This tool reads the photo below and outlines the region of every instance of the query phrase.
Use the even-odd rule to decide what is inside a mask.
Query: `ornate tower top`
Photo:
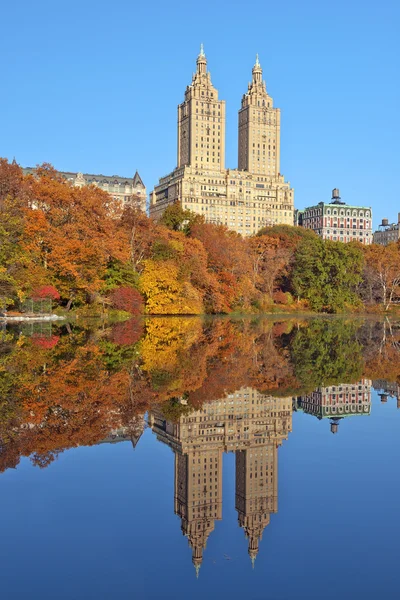
[[[197,74],[206,74],[207,70],[207,61],[205,53],[203,44],[201,44],[200,48],[200,52],[198,56],[196,61],[197,67]]]
[[[261,84],[262,82],[262,69],[259,61],[259,57],[257,53],[256,55],[256,61],[254,66],[252,70],[252,76],[253,74],[252,80],[252,84]],[[263,87],[265,88],[265,82]]]

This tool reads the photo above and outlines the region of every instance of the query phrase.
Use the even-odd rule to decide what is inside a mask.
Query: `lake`
[[[86,600],[107,598],[246,599],[253,600],[398,598],[397,553],[400,530],[399,506],[400,488],[400,323],[389,319],[304,318],[295,316],[268,318],[187,318],[159,317],[98,326],[86,322],[61,325],[34,323],[0,331],[0,479],[2,595],[3,599]]]

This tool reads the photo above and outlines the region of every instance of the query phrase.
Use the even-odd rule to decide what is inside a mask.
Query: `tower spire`
[[[197,58],[196,65],[197,63],[197,73],[205,75],[207,72],[207,62],[206,55],[205,55],[203,43],[201,43],[200,50],[200,52]]]
[[[261,66],[259,60],[259,56],[257,52],[256,57],[256,61],[255,65],[256,67],[260,67]]]

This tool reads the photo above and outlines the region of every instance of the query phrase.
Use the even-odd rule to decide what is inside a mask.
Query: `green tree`
[[[324,240],[316,236],[303,239],[296,250],[291,280],[293,291],[297,297],[308,301],[313,310],[332,313],[341,311],[349,306],[357,306],[360,302],[356,292],[361,281],[363,264],[363,253],[357,245],[345,244]]]
[[[187,235],[189,234],[193,225],[204,222],[204,217],[189,210],[183,209],[179,201],[167,207],[162,216],[159,222],[169,229],[176,231],[182,231]]]

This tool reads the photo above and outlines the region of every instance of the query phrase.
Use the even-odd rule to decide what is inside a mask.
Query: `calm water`
[[[400,328],[398,323],[328,320],[243,321],[164,318],[94,330],[87,326],[58,329],[43,327],[3,332],[0,345],[1,385],[0,478],[2,597],[8,600],[27,598],[80,600],[119,598],[244,598],[253,599],[398,598],[397,549],[400,536],[400,412],[398,405],[400,374]]]

